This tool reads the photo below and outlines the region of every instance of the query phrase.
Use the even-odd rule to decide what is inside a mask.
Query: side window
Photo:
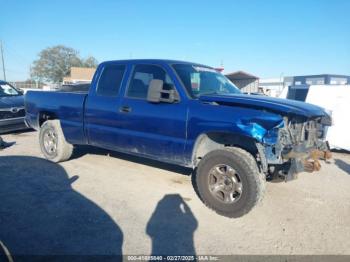
[[[97,95],[106,96],[110,96],[114,97],[118,95],[118,94],[126,67],[123,65],[106,65],[103,69],[102,73],[99,79],[97,89]]]
[[[151,65],[135,65],[134,69],[130,83],[127,92],[127,96],[133,98],[138,98],[145,99],[147,98],[148,88],[151,80],[156,79],[163,80],[164,84],[162,89],[171,90],[175,88],[170,78],[167,74],[164,69],[159,66]]]

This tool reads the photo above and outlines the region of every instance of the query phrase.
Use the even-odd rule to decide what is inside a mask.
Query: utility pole
[[[4,81],[6,81],[6,74],[4,59],[3,50],[3,46],[2,41],[0,41],[0,45],[1,55],[2,61],[3,73]]]

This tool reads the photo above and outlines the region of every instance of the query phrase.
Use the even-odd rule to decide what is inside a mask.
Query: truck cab
[[[186,143],[187,99],[182,89],[177,88],[179,83],[174,83],[176,78],[173,71],[171,71],[167,64],[155,64],[140,63],[134,64],[119,62],[109,62],[101,65],[96,72],[85,106],[85,129],[90,143],[95,146],[104,147],[120,151],[144,155],[164,161],[180,163],[184,163],[184,150]],[[149,84],[156,79],[162,81],[162,87],[169,91],[167,100],[164,93],[161,101],[151,102],[147,100]]]

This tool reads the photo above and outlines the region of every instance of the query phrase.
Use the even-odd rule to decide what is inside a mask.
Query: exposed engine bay
[[[284,117],[281,123],[267,134],[265,139],[266,143],[263,145],[259,143],[257,145],[260,157],[261,165],[263,170],[269,178],[282,177],[287,181],[295,179],[298,173],[305,171],[310,172],[317,171],[321,169],[320,159],[325,160],[332,158],[328,143],[325,140],[327,130],[327,126],[331,126],[332,122],[330,115],[311,119],[307,119],[300,117]],[[269,141],[269,135],[277,137],[276,141]]]

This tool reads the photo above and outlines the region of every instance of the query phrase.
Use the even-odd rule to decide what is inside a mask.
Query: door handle
[[[132,111],[131,107],[127,106],[123,106],[118,110],[123,113],[128,113]]]

